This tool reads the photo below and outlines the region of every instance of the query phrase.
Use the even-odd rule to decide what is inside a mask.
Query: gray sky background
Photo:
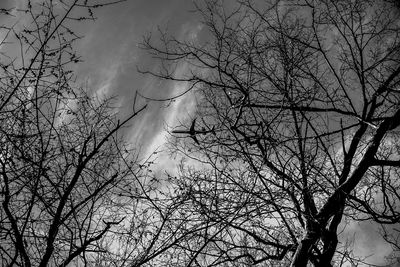
[[[189,11],[193,9],[192,1],[183,0],[130,0],[120,4],[102,9],[97,12],[98,20],[94,23],[90,23],[81,31],[85,37],[78,45],[77,50],[82,56],[84,63],[79,65],[76,71],[79,78],[88,83],[89,88],[96,91],[100,94],[113,95],[117,96],[123,108],[121,112],[131,112],[135,91],[138,91],[147,96],[157,98],[167,97],[185,89],[184,84],[160,81],[148,75],[144,75],[137,72],[137,68],[152,70],[158,69],[159,62],[151,57],[148,53],[138,47],[145,35],[152,33],[156,42],[158,38],[158,27],[165,29],[172,35],[184,39],[197,34],[201,25],[195,15]],[[192,105],[188,101],[180,100],[166,108],[166,104],[151,102],[140,122],[136,120],[129,134],[132,142],[137,143],[148,152],[153,151],[165,141],[165,135],[164,130],[167,124],[172,127],[175,123],[177,112],[183,115],[189,113]]]
[[[76,66],[76,73],[80,81],[87,84],[89,89],[100,95],[114,95],[118,97],[118,103],[121,107],[121,115],[131,112],[135,91],[139,91],[147,96],[156,98],[172,96],[185,90],[185,84],[170,82],[163,82],[149,76],[142,75],[137,72],[137,67],[144,69],[153,70],[157,69],[159,62],[155,60],[145,51],[137,47],[145,35],[152,32],[157,41],[157,26],[168,30],[168,34],[182,39],[197,38],[200,42],[204,32],[198,16],[189,11],[194,9],[192,0],[129,0],[114,6],[104,8],[96,11],[98,19],[95,23],[88,22],[76,29],[85,37],[75,45],[84,62]],[[131,142],[142,147],[142,152],[147,155],[164,144],[168,135],[165,130],[167,125],[171,127],[176,125],[193,111],[195,102],[190,95],[167,107],[161,103],[151,103],[145,113],[133,123],[131,128],[128,132],[128,137]],[[370,255],[368,262],[378,264],[382,263],[383,257],[390,252],[390,246],[380,240],[375,227],[367,224],[353,224],[342,234],[343,238],[350,238],[354,236],[359,240],[354,251],[362,255]],[[179,164],[165,156],[160,156],[158,168],[161,170]],[[0,0],[0,8],[22,3],[22,0]],[[4,23],[4,20],[0,19],[0,23]],[[185,71],[183,67],[179,71]]]

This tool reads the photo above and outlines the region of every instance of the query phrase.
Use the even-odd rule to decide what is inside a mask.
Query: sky
[[[193,2],[189,0],[129,0],[122,3],[98,10],[95,14],[98,18],[96,22],[88,22],[79,26],[78,30],[84,38],[76,44],[77,51],[82,56],[83,62],[76,66],[75,70],[79,80],[87,85],[94,94],[110,96],[116,96],[122,117],[132,111],[133,100],[136,90],[147,97],[158,98],[169,97],[178,94],[186,89],[186,85],[181,83],[160,81],[151,76],[138,73],[137,68],[148,70],[156,70],[159,66],[159,62],[151,57],[148,52],[140,48],[140,44],[146,34],[152,33],[157,44],[157,27],[164,29],[171,35],[182,39],[195,38],[199,39],[204,38],[204,30],[197,15],[190,11],[194,9]],[[151,102],[145,112],[139,119],[134,121],[127,133],[128,140],[141,148],[143,155],[149,155],[154,151],[162,149],[168,135],[166,128],[178,125],[180,121],[188,117],[195,110],[195,102],[192,96],[188,95],[167,106],[166,103],[156,102]],[[383,256],[391,251],[386,243],[378,241],[377,229],[367,224],[352,224],[341,236],[358,235],[359,243],[356,247],[356,252],[365,255],[372,255],[368,260],[369,262],[379,264]],[[158,168],[162,169],[175,164],[172,160],[164,156],[160,156]],[[7,7],[21,0],[0,0],[0,8]],[[184,71],[186,66],[182,66],[176,71]]]
[[[161,98],[173,95],[185,89],[185,85],[181,83],[160,81],[148,75],[138,73],[137,68],[145,70],[156,70],[159,66],[158,61],[153,59],[146,51],[139,47],[145,35],[152,34],[156,44],[158,40],[158,27],[165,29],[173,36],[184,39],[192,37],[201,30],[199,20],[189,11],[193,9],[192,2],[185,0],[133,0],[102,9],[97,12],[98,20],[94,23],[89,23],[83,31],[84,38],[77,47],[84,61],[76,70],[79,78],[88,82],[88,87],[100,94],[115,95],[119,99],[122,113],[131,111],[136,90],[147,97]],[[143,152],[147,154],[156,149],[165,142],[165,130],[167,126],[174,126],[177,118],[176,113],[189,114],[193,108],[190,100],[181,99],[166,108],[166,103],[151,102],[140,120],[135,122],[129,134],[129,140],[142,146]]]

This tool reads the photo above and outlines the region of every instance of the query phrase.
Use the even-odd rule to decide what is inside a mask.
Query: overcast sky
[[[87,83],[89,88],[98,94],[113,95],[118,96],[122,114],[131,111],[135,91],[139,91],[147,96],[156,98],[172,96],[185,89],[185,84],[161,82],[153,77],[142,75],[137,72],[137,67],[152,70],[156,69],[159,63],[146,52],[138,47],[139,43],[143,40],[143,36],[152,32],[157,41],[157,26],[168,30],[169,34],[182,39],[192,37],[201,38],[203,29],[198,16],[189,11],[194,9],[192,1],[188,0],[130,0],[120,4],[102,9],[96,12],[98,19],[95,23],[89,22],[84,25],[80,25],[79,30],[84,37],[75,47],[85,62],[77,66],[76,73],[80,80]],[[142,147],[143,153],[147,154],[162,146],[167,135],[165,131],[166,126],[174,126],[192,112],[195,102],[189,97],[182,99],[167,107],[160,103],[151,103],[145,113],[133,125],[128,134],[130,141]],[[354,225],[344,233],[349,237],[354,233],[361,240],[355,251],[365,255],[372,255],[367,261],[379,264],[382,260],[382,256],[390,252],[390,247],[377,239],[376,229],[366,224],[361,227]],[[8,6],[21,0],[0,0],[0,8]],[[160,169],[172,163],[163,157],[160,161]]]

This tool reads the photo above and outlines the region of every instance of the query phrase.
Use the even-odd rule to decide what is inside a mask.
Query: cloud
[[[346,241],[352,241],[354,242],[350,249],[353,249],[354,256],[364,259],[366,259],[362,261],[369,264],[383,266],[388,263],[385,258],[390,255],[393,251],[389,243],[384,240],[379,232],[379,225],[375,223],[369,221],[359,222],[354,221],[350,221],[345,227],[344,231],[339,235],[339,241],[342,245],[346,243]],[[344,227],[345,222],[341,223]],[[355,240],[348,240],[353,239]]]
[[[110,66],[104,67],[100,70],[101,75],[98,81],[96,81],[97,85],[93,90],[94,90],[94,95],[99,99],[103,99],[111,95],[113,90],[112,86],[115,80],[119,68],[119,64],[115,63]],[[90,88],[93,88],[90,86],[89,84]]]

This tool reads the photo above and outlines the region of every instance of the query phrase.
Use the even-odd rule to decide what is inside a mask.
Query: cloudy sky
[[[145,35],[152,34],[156,42],[158,38],[158,26],[166,30],[172,35],[184,39],[197,35],[202,28],[198,18],[189,10],[193,10],[192,2],[185,0],[133,0],[102,9],[97,12],[98,20],[94,23],[89,23],[82,31],[84,38],[77,48],[83,58],[84,63],[78,66],[77,73],[81,80],[88,81],[89,88],[96,91],[100,94],[115,95],[119,98],[121,106],[125,108],[122,112],[130,112],[136,90],[149,97],[160,98],[171,96],[185,89],[185,85],[172,82],[163,82],[137,72],[137,68],[148,70],[156,70],[159,66],[157,60],[152,59],[148,53],[139,47]],[[129,134],[131,142],[138,142],[147,152],[153,151],[165,142],[165,127],[176,124],[177,114],[188,115],[192,108],[190,99],[182,100],[167,107],[165,103],[151,103],[140,121],[136,121]]]
[[[158,30],[159,28],[180,39],[197,38],[202,29],[199,19],[193,12],[194,6],[191,0],[128,0],[128,1],[96,10],[95,14],[98,19],[94,22],[79,23],[73,29],[84,37],[74,45],[76,49],[84,62],[77,65],[75,71],[80,83],[85,84],[94,93],[99,95],[116,96],[120,107],[121,116],[132,111],[132,104],[136,90],[145,96],[157,98],[165,98],[185,90],[185,84],[173,82],[164,82],[136,72],[138,67],[144,70],[156,70],[159,66],[159,62],[151,57],[147,52],[139,47],[144,37],[150,34],[154,37],[154,43],[157,43],[159,35]],[[166,127],[176,125],[178,119],[185,118],[193,109],[193,101],[189,98],[178,100],[167,108],[165,103],[150,103],[145,113],[140,120],[136,120],[129,133],[129,140],[139,145],[145,155],[155,150],[165,142]],[[27,1],[21,0],[0,0],[0,8],[7,8],[22,6]],[[14,18],[6,16],[0,16],[0,24],[10,24],[9,20],[23,19],[16,12]],[[177,116],[178,112],[182,116]],[[179,71],[183,71],[183,67]]]
[[[181,39],[196,38],[200,39],[204,30],[197,15],[190,11],[194,9],[192,0],[129,0],[125,2],[96,11],[98,19],[95,23],[91,22],[79,26],[79,30],[84,37],[76,47],[84,62],[77,66],[76,73],[81,82],[85,82],[93,93],[117,96],[122,114],[131,111],[135,92],[138,91],[149,97],[160,98],[172,96],[185,90],[185,84],[173,82],[163,82],[137,72],[137,68],[152,70],[156,70],[160,63],[152,58],[149,54],[138,46],[145,35],[151,33],[157,41],[157,26],[167,30],[169,34]],[[168,135],[165,129],[176,125],[193,111],[195,101],[189,96],[179,100],[168,106],[164,103],[151,103],[145,113],[133,123],[128,135],[130,141],[140,146],[144,154],[148,154],[158,149],[164,144]],[[361,255],[370,255],[367,261],[378,264],[382,261],[382,256],[390,253],[390,246],[378,240],[377,229],[367,224],[358,225],[354,224],[344,232],[343,236],[351,237],[355,235],[360,241],[355,250]],[[0,8],[7,7],[21,0],[0,0]],[[160,161],[160,169],[172,163],[163,157]],[[180,71],[184,71],[183,65]]]

